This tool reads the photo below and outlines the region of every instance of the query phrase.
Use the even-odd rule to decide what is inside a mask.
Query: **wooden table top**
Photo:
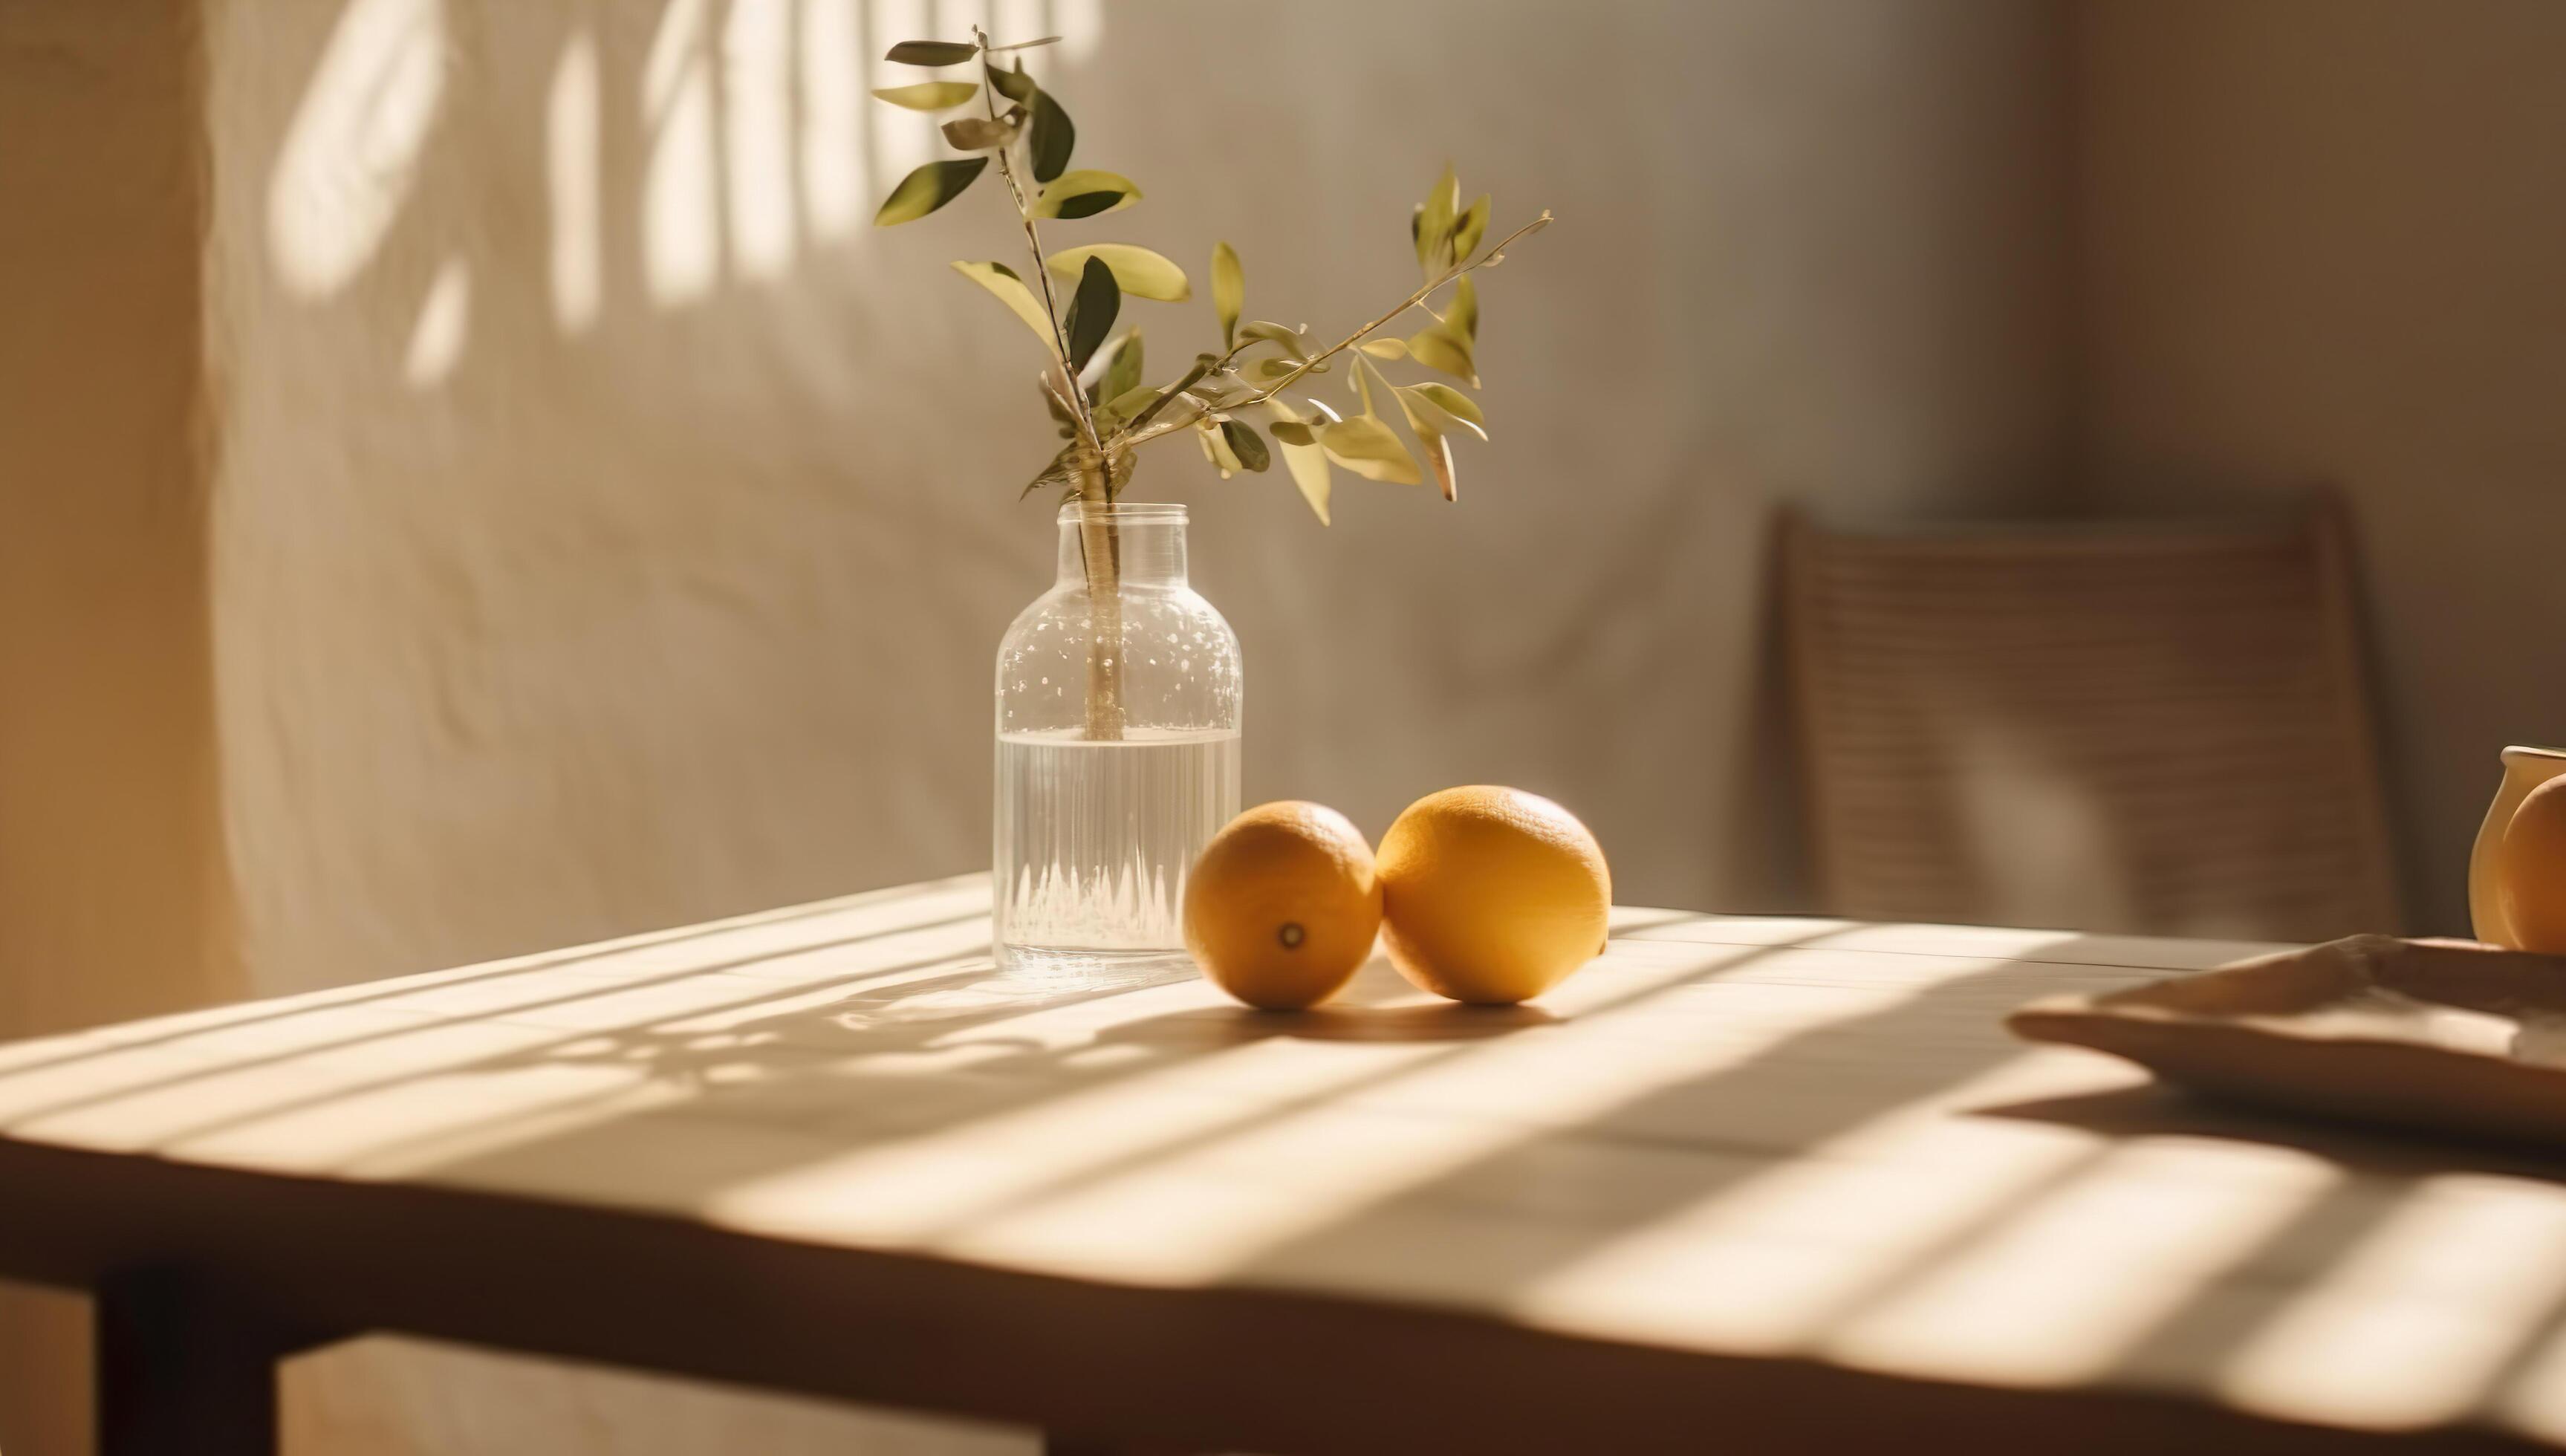
[[[332,1329],[389,1329],[1085,1430],[1273,1450],[1676,1450],[1743,1433],[1846,1444],[2050,1427],[2097,1449],[2144,1450],[2196,1432],[2334,1450],[2344,1430],[2421,1433],[2431,1445],[2566,1440],[2566,1188],[2551,1169],[2204,1109],[2101,1056],[2011,1043],[1997,1018],[2027,998],[2215,965],[2265,946],[1619,910],[1608,954],[1535,1006],[1495,1012],[1431,1003],[1376,964],[1337,1007],[1291,1017],[1244,1012],[1197,980],[1105,993],[1010,983],[989,968],[986,880],[972,876],[507,961],[0,1047],[0,1273],[80,1286],[134,1264],[183,1263]]]

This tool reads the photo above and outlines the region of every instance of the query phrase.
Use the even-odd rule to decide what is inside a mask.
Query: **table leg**
[[[178,1271],[155,1269],[116,1275],[98,1290],[96,1319],[98,1450],[101,1456],[275,1456],[278,1446],[276,1377],[279,1359],[323,1340],[284,1327]]]

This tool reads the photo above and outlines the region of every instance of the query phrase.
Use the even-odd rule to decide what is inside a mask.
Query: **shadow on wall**
[[[1102,0],[665,0],[636,76],[606,77],[601,52],[607,5],[526,5],[552,21],[549,44],[527,51],[531,37],[509,36],[513,49],[552,56],[541,121],[551,321],[564,336],[594,328],[606,304],[611,247],[648,308],[679,309],[726,287],[782,278],[811,250],[859,236],[882,188],[933,154],[932,119],[869,106],[869,90],[914,80],[913,70],[873,58],[910,33],[959,34],[976,24],[1005,37],[1063,34],[1070,61],[1088,55],[1106,27]],[[361,282],[425,180],[445,114],[458,29],[499,16],[453,14],[442,0],[352,0],[331,30],[277,155],[265,196],[267,259],[289,294],[322,304]],[[410,384],[432,388],[461,364],[472,338],[474,267],[458,242],[435,265],[401,355]],[[609,152],[639,144],[641,190],[609,217]]]
[[[954,431],[953,379],[974,373],[978,334],[939,327],[951,295],[881,286],[947,242],[873,230],[879,194],[929,151],[934,119],[878,105],[867,92],[920,74],[874,59],[895,39],[988,26],[1004,34],[1067,34],[1054,66],[1073,63],[1108,27],[1096,0],[957,5],[865,0],[353,0],[338,6],[230,6],[209,38],[216,185],[212,347],[221,375],[215,564],[222,772],[252,965],[266,991],[411,969],[963,868],[985,855],[986,761],[950,751],[955,726],[986,712],[986,647],[1045,568],[1047,542],[999,527],[985,496],[906,488],[915,480],[1008,478],[1027,443],[1006,430]]]
[[[1631,899],[1768,905],[1796,893],[1758,664],[1756,516],[1782,491],[1898,503],[2024,490],[2050,452],[2051,309],[2037,289],[2054,251],[2023,219],[2054,190],[2048,147],[2015,144],[2047,105],[2048,11],[2014,4],[1951,24],[1876,0],[1850,21],[1778,3],[1626,8],[1620,28],[1565,30],[1538,9],[1335,4],[1321,12],[838,0],[351,0],[212,11],[216,221],[212,343],[223,377],[215,555],[225,825],[262,990],[470,960],[962,868],[986,857],[988,645],[1047,575],[1047,541],[1009,501],[1047,441],[1023,332],[946,272],[957,247],[1003,249],[985,226],[872,229],[872,202],[928,147],[932,121],[876,105],[866,91],[917,75],[867,60],[901,35],[1050,32],[1100,160],[1187,182],[1131,214],[1132,239],[1184,258],[1271,225],[1249,265],[1260,292],[1319,321],[1352,315],[1411,272],[1397,245],[1420,180],[1447,154],[1509,207],[1556,206],[1538,281],[1491,309],[1489,409],[1510,411],[1463,510],[1401,487],[1364,491],[1362,529],[1322,533],[1285,486],[1188,489],[1199,575],[1236,628],[1258,684],[1245,782],[1251,796],[1325,799],[1377,831],[1418,794],[1454,782],[1512,782],[1572,804],[1614,849]],[[1536,117],[1518,99],[1544,76],[1629,62],[1642,70],[1623,94]],[[1421,112],[1418,89],[1334,70],[1352,50],[1400,67],[1424,54],[1468,79]],[[1335,78],[1322,104],[1193,63],[1245,47],[1276,73]],[[1168,124],[1235,104],[1231,128]]]

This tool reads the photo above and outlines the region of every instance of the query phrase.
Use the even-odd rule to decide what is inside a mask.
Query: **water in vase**
[[[1180,914],[1185,875],[1206,842],[1239,810],[1240,736],[1236,730],[1194,731],[1136,728],[1123,741],[1090,741],[1078,730],[1001,733],[996,744],[995,936],[1009,971],[1057,974],[1089,984],[1188,973],[1192,966],[1182,947]]]

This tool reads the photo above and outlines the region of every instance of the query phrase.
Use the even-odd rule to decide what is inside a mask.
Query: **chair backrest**
[[[2402,925],[2349,575],[2348,524],[2331,497],[2279,524],[2053,526],[1850,534],[1788,516],[1782,530],[1783,603],[1818,888],[1830,912],[1860,918],[2028,924],[2087,930],[2311,940]]]

